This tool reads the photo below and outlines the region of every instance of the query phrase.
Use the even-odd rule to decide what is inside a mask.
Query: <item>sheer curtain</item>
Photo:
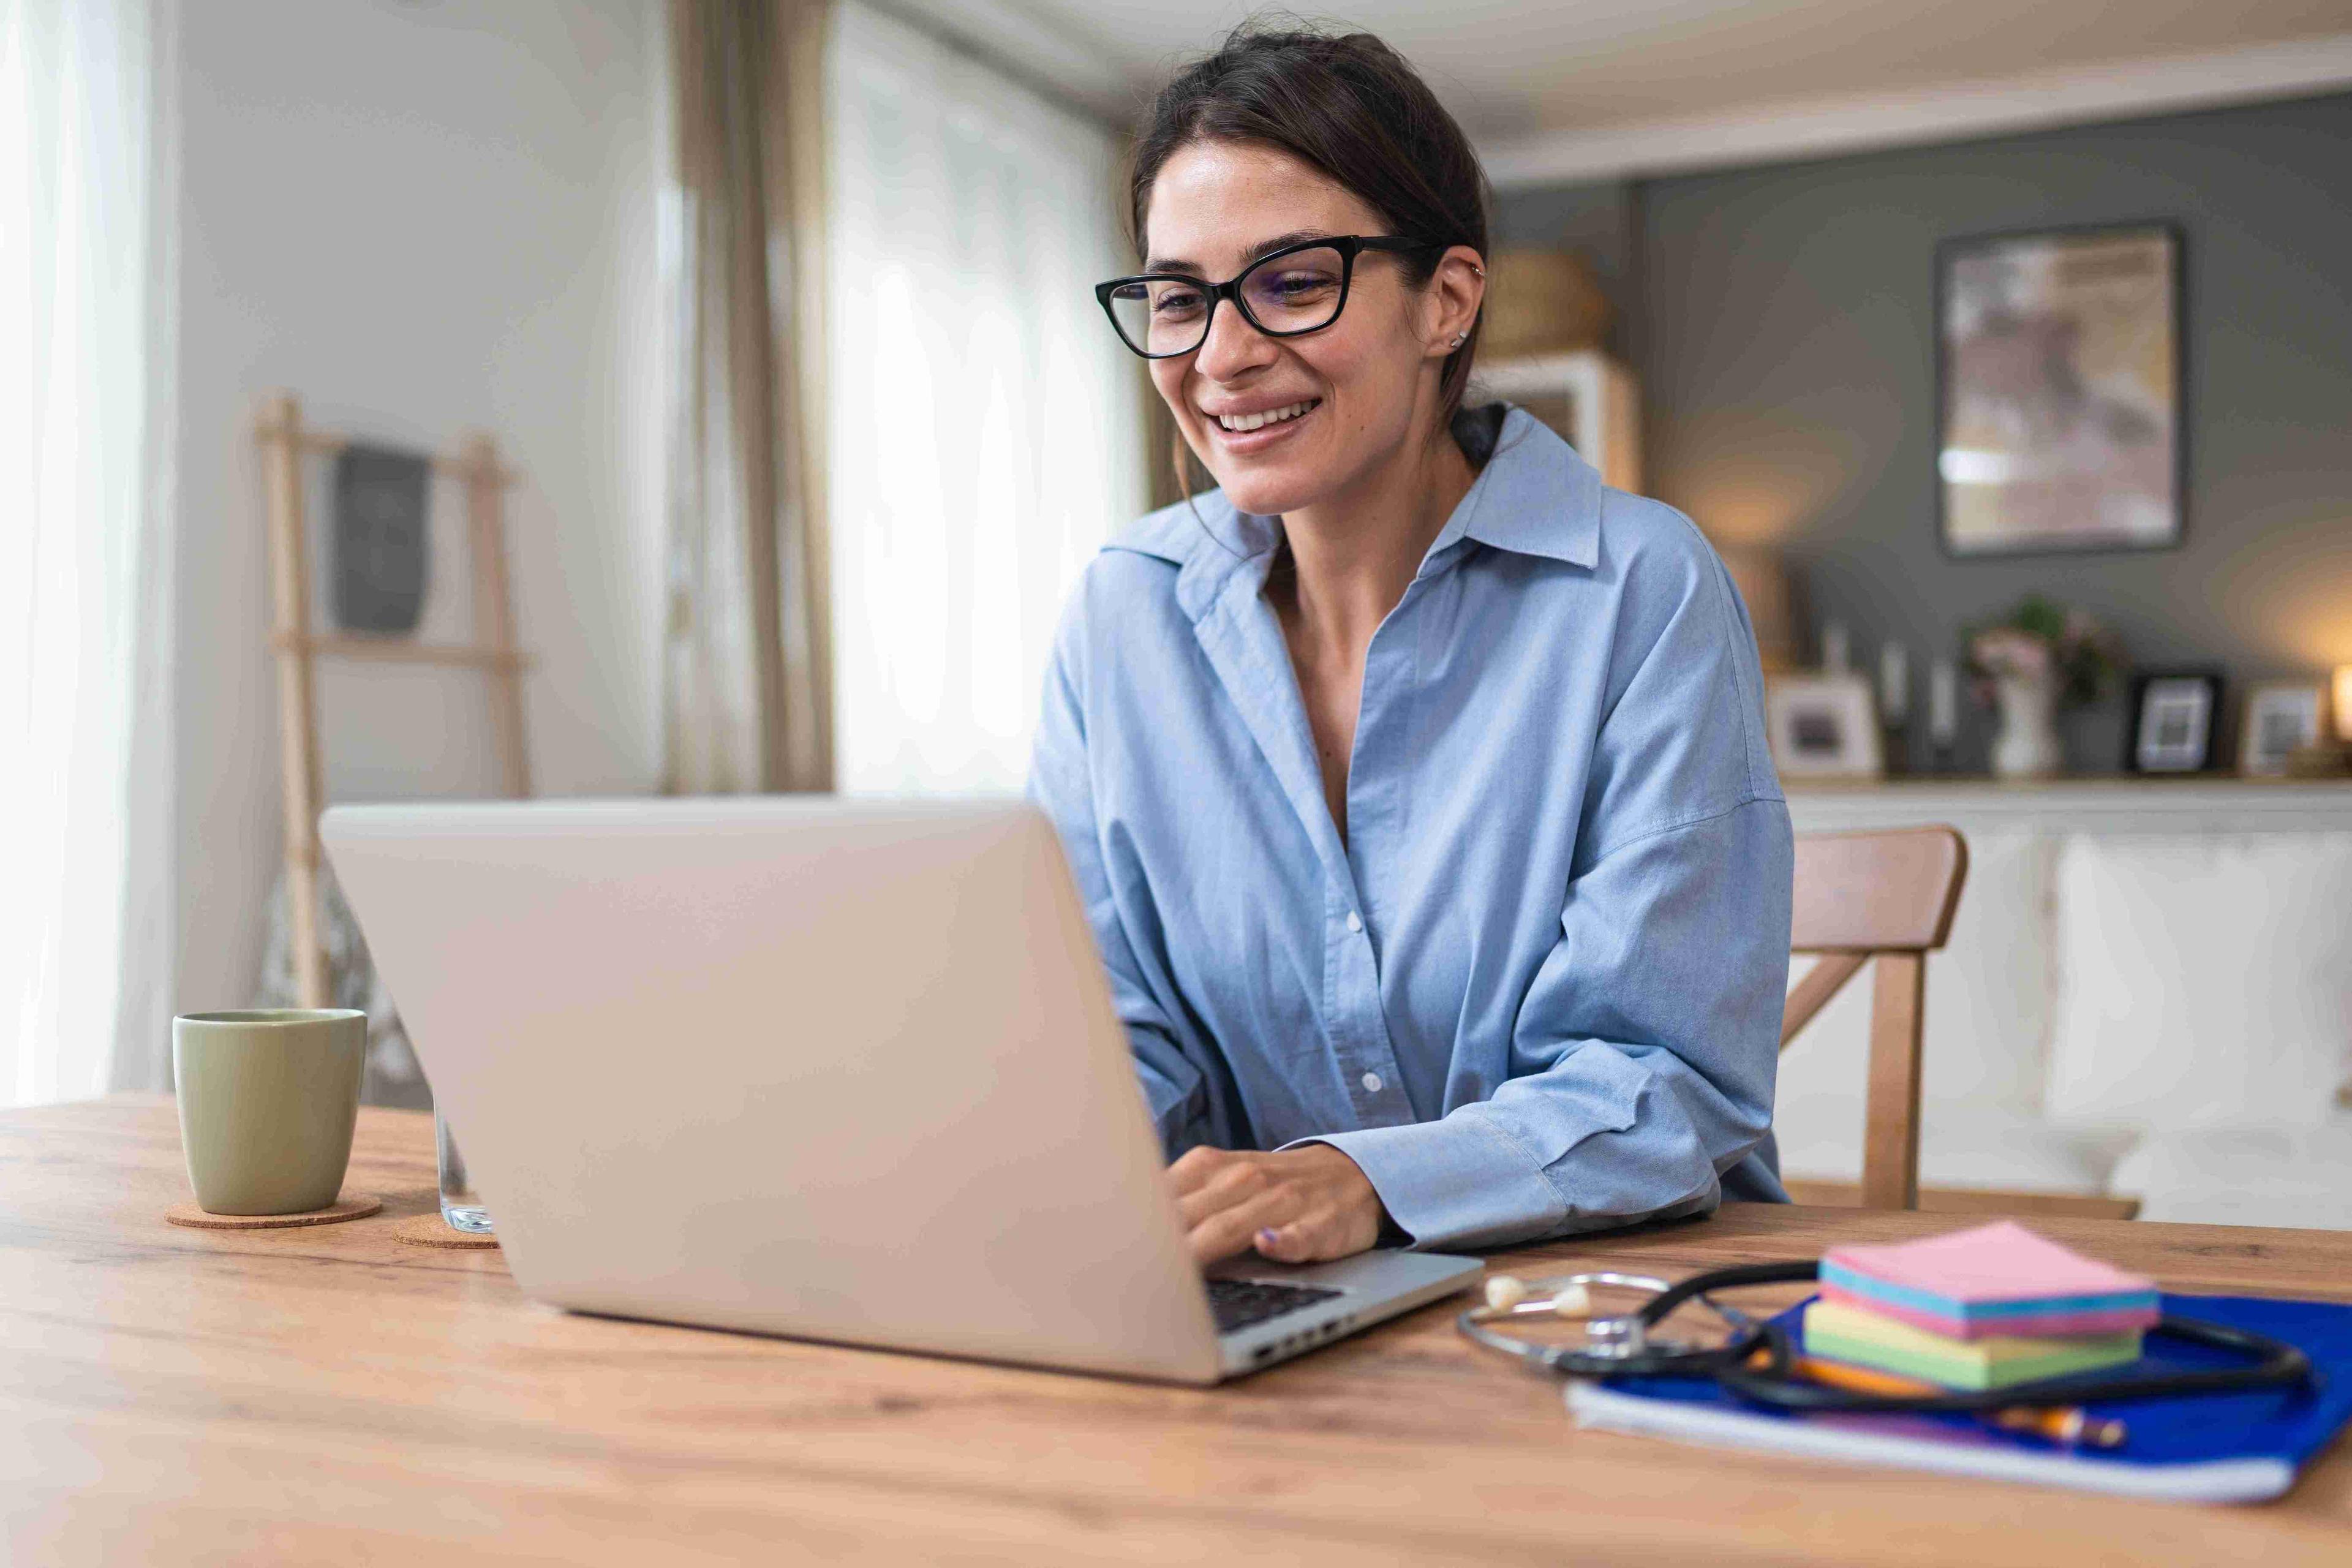
[[[163,1087],[169,1002],[170,689],[169,408],[170,220],[167,125],[173,8],[140,0],[11,0],[0,9],[0,1105],[91,1097],[112,1086]]]
[[[852,3],[835,12],[829,48],[829,499],[837,784],[846,793],[960,793],[1016,790],[1022,784],[1054,626],[1064,594],[1106,533],[1144,510],[1140,376],[1099,315],[1090,286],[1125,268],[1114,223],[1117,150],[1112,135],[902,24]]]

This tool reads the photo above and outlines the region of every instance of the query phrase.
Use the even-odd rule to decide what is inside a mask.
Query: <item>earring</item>
[[[1452,347],[1458,349],[1466,342],[1467,332],[1456,333],[1452,340]]]

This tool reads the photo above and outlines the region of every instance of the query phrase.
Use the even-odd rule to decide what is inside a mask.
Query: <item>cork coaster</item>
[[[382,1199],[358,1193],[341,1197],[333,1205],[323,1209],[290,1214],[251,1215],[217,1215],[206,1212],[193,1203],[175,1205],[166,1210],[164,1216],[169,1224],[194,1228],[229,1230],[247,1230],[312,1226],[363,1218],[382,1211]]]
[[[420,1246],[454,1249],[497,1249],[499,1244],[495,1236],[459,1231],[447,1225],[436,1208],[398,1221],[392,1227],[393,1235],[400,1241]]]

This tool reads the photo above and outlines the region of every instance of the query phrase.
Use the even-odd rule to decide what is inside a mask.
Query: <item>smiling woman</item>
[[[1476,1247],[1710,1208],[1724,1195],[1781,1196],[1769,1128],[1788,949],[1791,851],[1787,815],[1763,741],[1754,637],[1727,572],[1685,518],[1604,486],[1591,467],[1522,410],[1463,407],[1485,289],[1486,184],[1465,139],[1407,63],[1373,37],[1243,29],[1159,95],[1135,149],[1129,212],[1141,269],[1096,289],[1116,339],[1146,361],[1182,445],[1219,486],[1129,527],[1092,561],[1066,609],[1048,676],[1029,790],[1056,822],[1087,905],[1197,1258],[1250,1250],[1286,1262],[1342,1257],[1390,1236],[1420,1247]]]

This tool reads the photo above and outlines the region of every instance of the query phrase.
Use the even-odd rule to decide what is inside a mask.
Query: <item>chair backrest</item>
[[[1916,1207],[1925,954],[1945,945],[1968,867],[1967,843],[1958,830],[1941,826],[1884,831],[1801,835],[1796,840],[1791,952],[1820,954],[1820,960],[1786,998],[1780,1040],[1782,1050],[1867,962],[1874,969],[1861,1198],[1864,1207]]]

